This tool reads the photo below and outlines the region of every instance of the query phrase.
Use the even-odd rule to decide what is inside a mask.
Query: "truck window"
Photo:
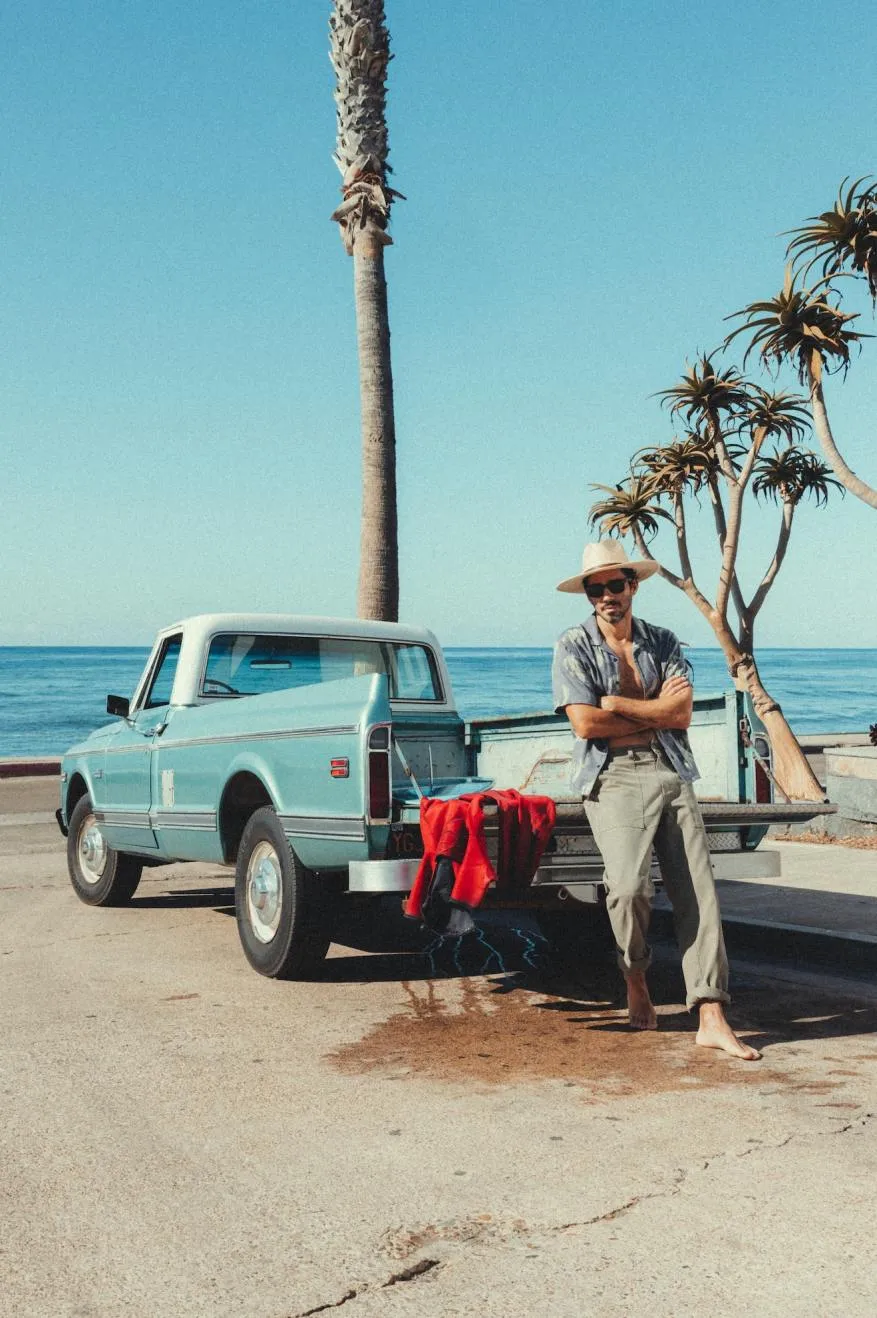
[[[436,678],[430,661],[431,657],[423,647],[415,645],[393,645],[388,647],[393,668],[391,672],[391,696],[403,700],[434,700],[439,698],[436,694]]]
[[[182,635],[176,635],[167,639],[164,643],[152,681],[143,704],[143,709],[149,709],[169,705],[181,647]]]
[[[221,698],[263,694],[374,673],[388,674],[391,699],[438,702],[443,699],[433,655],[420,645],[344,638],[240,634],[219,634],[210,643],[200,694],[204,698]]]

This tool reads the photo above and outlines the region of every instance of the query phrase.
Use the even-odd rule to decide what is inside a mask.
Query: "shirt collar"
[[[607,644],[599,628],[595,614],[591,614],[585,621],[583,625],[586,634],[593,644],[600,646],[610,654],[614,653]],[[645,633],[641,623],[637,617],[633,615],[632,622],[632,636],[633,646],[635,650],[642,647],[645,643]]]

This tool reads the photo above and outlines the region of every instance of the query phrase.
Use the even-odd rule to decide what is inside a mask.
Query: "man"
[[[558,591],[587,595],[594,608],[593,616],[566,631],[556,643],[553,671],[554,702],[557,712],[565,711],[576,735],[573,784],[583,794],[585,811],[604,863],[608,911],[627,988],[629,1022],[634,1029],[657,1029],[657,1016],[645,981],[651,954],[647,940],[652,891],[649,873],[653,846],[673,908],[689,1009],[699,1008],[698,1045],[723,1050],[743,1060],[756,1060],[761,1055],[738,1038],[726,1020],[728,968],[707,840],[692,782],[699,776],[687,738],[693,703],[689,669],[674,633],[633,617],[632,603],[640,582],[658,570],[655,561],[630,561],[619,541],[605,540],[585,546],[581,572],[557,585]]]

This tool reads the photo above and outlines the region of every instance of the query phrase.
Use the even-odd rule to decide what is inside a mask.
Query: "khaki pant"
[[[706,835],[694,791],[670,766],[659,748],[612,751],[590,797],[583,804],[604,863],[608,910],[622,970],[647,970],[651,957],[647,938],[653,891],[649,870],[654,846],[667,894],[672,904],[689,1008],[703,1000],[728,1002],[728,966]]]

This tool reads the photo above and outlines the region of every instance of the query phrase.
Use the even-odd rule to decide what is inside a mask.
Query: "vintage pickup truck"
[[[220,614],[193,617],[160,631],[132,699],[108,696],[107,712],[118,717],[67,752],[62,761],[59,825],[67,838],[69,874],[77,895],[89,905],[118,905],[131,900],[145,866],[177,861],[209,861],[236,867],[235,910],[244,953],[256,971],[276,978],[311,974],[328,950],[339,905],[357,894],[406,893],[412,883],[422,849],[418,825],[420,796],[451,797],[496,786],[551,795],[557,802],[557,824],[539,869],[526,891],[513,894],[513,905],[536,911],[548,936],[560,943],[576,937],[583,917],[601,898],[601,864],[579,800],[567,785],[572,737],[566,718],[552,713],[464,721],[457,712],[443,652],[431,631],[406,625],[292,616]],[[698,789],[717,876],[778,874],[777,853],[755,849],[771,822],[805,819],[820,811],[819,805],[771,803],[768,742],[739,692],[696,696],[690,739],[702,774]],[[487,903],[509,902],[500,880]]]

